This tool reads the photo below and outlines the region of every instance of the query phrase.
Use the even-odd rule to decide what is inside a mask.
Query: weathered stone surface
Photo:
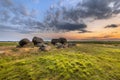
[[[67,42],[67,39],[65,38],[59,38],[59,43],[64,44],[68,43]]]
[[[52,39],[51,42],[51,44],[56,45],[54,44],[59,43],[59,39]]]
[[[38,48],[42,51],[50,51],[51,49],[51,47],[47,45],[43,44],[43,45],[40,46],[42,47]]]
[[[44,43],[43,39],[38,37],[34,37],[32,40],[32,41],[34,44],[35,45],[39,44],[40,43]]]
[[[67,39],[65,38],[61,38],[57,39],[52,39],[51,42],[53,45],[56,45],[56,43],[66,44],[67,43]]]
[[[30,42],[30,40],[26,38],[23,39],[19,41],[19,45],[20,47],[24,47],[24,46],[29,44]]]

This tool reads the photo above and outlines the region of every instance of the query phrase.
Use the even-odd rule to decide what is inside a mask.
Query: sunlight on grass
[[[105,46],[97,44],[90,44],[92,45],[86,44],[80,44],[80,46],[69,48],[57,50],[56,49],[48,52],[41,52],[33,53],[35,52],[29,53],[20,53],[20,54],[15,56],[11,55],[10,56],[2,55],[1,53],[0,58],[0,80],[79,80],[120,80],[120,57],[119,59],[120,53],[120,48],[119,50],[117,46],[116,49],[113,45],[113,47]],[[19,50],[15,49],[14,49],[11,51],[19,52]]]

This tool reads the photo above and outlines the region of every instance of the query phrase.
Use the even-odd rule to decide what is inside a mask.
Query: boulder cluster
[[[65,44],[67,43],[67,39],[65,38],[61,38],[57,39],[52,39],[51,42],[54,46],[55,45],[58,43]]]
[[[51,40],[51,44],[55,45],[56,47],[56,48],[60,49],[61,48],[67,48],[68,46],[67,39],[65,38],[60,38],[58,39],[53,39]]]
[[[29,39],[25,38],[19,41],[19,47],[31,47],[31,45],[33,46],[40,47],[38,48],[42,51],[47,51],[51,50],[51,46],[50,45],[45,43],[43,39],[38,37],[33,37],[32,41],[32,43]],[[57,39],[52,39],[51,42],[52,46],[53,45],[58,49],[70,47],[75,46],[75,44],[68,43],[66,38],[59,38]]]

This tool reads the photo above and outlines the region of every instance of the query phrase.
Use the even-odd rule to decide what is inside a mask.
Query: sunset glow
[[[98,0],[52,0],[0,0],[0,41],[6,41],[19,40],[26,37],[30,39],[35,36],[41,37],[45,39],[45,40],[49,40],[53,38],[64,37],[70,40],[119,40],[120,38],[120,12],[120,4],[119,0],[110,0],[112,1],[106,0],[104,1]]]

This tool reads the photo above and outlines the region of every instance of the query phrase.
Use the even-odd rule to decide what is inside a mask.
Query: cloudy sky
[[[44,40],[49,40],[53,38],[64,37],[70,40],[120,40],[120,0],[0,0],[0,41],[13,41],[19,40],[23,38],[27,38],[32,39],[32,37],[36,36],[46,39]]]

